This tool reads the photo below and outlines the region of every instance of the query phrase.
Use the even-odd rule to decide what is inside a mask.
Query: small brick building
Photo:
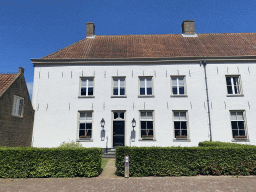
[[[14,74],[0,74],[0,146],[8,146],[12,147],[23,146],[31,146],[32,138],[33,127],[34,117],[34,112],[29,95],[24,76],[24,69],[20,67],[18,73]]]

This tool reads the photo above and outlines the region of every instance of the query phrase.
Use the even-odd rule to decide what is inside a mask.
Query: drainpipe
[[[210,138],[210,141],[212,141],[212,137],[211,126],[210,109],[209,104],[209,100],[208,89],[207,80],[206,67],[207,61],[205,60],[204,59],[201,63],[203,64],[205,77],[206,94],[207,98],[208,115],[209,123]]]

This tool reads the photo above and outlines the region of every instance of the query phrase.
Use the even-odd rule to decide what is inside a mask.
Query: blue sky
[[[30,91],[32,90],[33,76],[33,65],[29,59],[40,58],[74,43],[86,37],[86,22],[94,22],[96,27],[95,30],[96,35],[119,35],[142,34],[181,34],[181,24],[183,20],[195,20],[196,33],[241,33],[256,32],[256,0],[149,0],[72,0],[68,1],[64,0],[0,0],[0,73],[14,73],[18,72],[18,67],[25,67],[25,77]]]

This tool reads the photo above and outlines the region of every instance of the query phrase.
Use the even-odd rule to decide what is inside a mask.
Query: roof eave
[[[77,65],[88,64],[96,64],[94,65],[103,64],[142,64],[171,63],[197,63],[202,61],[203,60],[207,60],[208,63],[213,63],[218,62],[216,63],[222,62],[220,63],[227,62],[245,62],[243,61],[249,62],[256,61],[256,55],[248,55],[244,56],[207,56],[187,57],[183,57],[155,58],[123,58],[103,58],[83,59],[79,58],[75,59],[31,59],[32,63],[35,65],[67,65],[73,64]]]

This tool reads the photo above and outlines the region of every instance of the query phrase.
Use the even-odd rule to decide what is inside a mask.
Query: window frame
[[[237,74],[238,75],[225,75],[226,84],[227,96],[243,96],[242,83],[241,79],[241,75]],[[234,78],[238,78],[239,93],[235,93],[235,86],[237,85],[234,85]],[[228,85],[227,82],[227,78],[231,78],[231,85]],[[228,86],[231,86],[232,90],[232,93],[228,93]]]
[[[230,119],[231,131],[232,141],[236,141],[234,142],[241,141],[249,141],[248,136],[248,131],[247,126],[246,115],[245,110],[231,110],[229,111]],[[240,130],[238,126],[238,129],[234,129],[238,131],[238,135],[236,136],[234,136],[233,131],[234,130],[233,127],[232,122],[237,122],[237,126],[238,124],[238,122],[243,122],[244,131],[244,135],[239,135],[239,130]],[[239,119],[233,120],[232,119],[231,113],[236,113],[236,119],[237,117],[237,113],[242,113],[243,120],[237,120]]]
[[[79,84],[79,98],[94,98],[95,96],[95,77],[93,76],[82,76],[84,77],[80,77],[79,80],[80,81]],[[85,79],[87,80],[86,87],[87,89],[86,92],[87,95],[83,95],[81,94],[82,88],[82,80]],[[88,89],[87,87],[89,87],[89,79],[92,79],[93,80],[93,84],[92,89],[93,87],[93,93],[92,95],[88,95]]]
[[[139,76],[138,79],[138,97],[142,98],[145,97],[154,97],[154,89],[153,76]],[[151,90],[152,88],[152,94],[150,95],[147,94],[147,88],[146,90],[148,83],[147,85],[147,81],[145,81],[145,89],[144,87],[145,91],[145,95],[141,95],[140,90],[141,86],[140,88],[140,80],[143,79],[148,79],[151,78],[152,85]]]
[[[190,138],[189,125],[189,121],[188,110],[174,110],[172,111],[173,125],[173,130],[174,138],[173,140],[174,142],[177,141],[185,142],[186,141],[190,142],[191,141]],[[175,122],[186,122],[186,128],[187,134],[186,138],[185,136],[176,137],[175,132],[176,128],[175,130]],[[175,120],[175,113],[179,112],[177,113],[179,113],[179,117],[180,117],[180,113],[185,113],[186,120]],[[181,128],[180,129],[181,131]]]
[[[139,132],[140,138],[139,136],[139,141],[153,141],[157,140],[154,138],[156,138],[155,133],[155,120],[154,122],[155,117],[154,117],[155,115],[154,110],[140,110],[139,113]],[[143,119],[141,119],[141,113],[143,112],[147,112],[145,113],[151,112],[152,114],[152,122],[153,128],[148,130],[152,130],[153,132],[153,136],[151,137],[143,137],[141,134],[142,129],[141,126],[142,128],[142,123],[141,123]],[[148,122],[148,120],[146,119],[147,121],[145,122]],[[147,131],[147,128],[146,129]]]
[[[171,75],[170,78],[171,94],[171,97],[187,97],[187,89],[186,80],[186,76],[184,75]],[[180,86],[177,80],[177,94],[174,94],[173,91],[173,86],[172,82],[173,82],[172,78],[177,78],[175,79],[183,78],[184,84],[184,94],[180,94],[179,92],[179,88]]]
[[[77,136],[77,140],[75,141],[84,142],[88,142],[93,141],[93,121],[94,115],[92,110],[88,110],[84,111],[84,110],[82,111],[78,111],[78,116],[77,123],[78,121],[78,126],[77,131],[78,129]],[[85,123],[85,130],[87,130],[86,127],[86,123],[91,123],[91,137],[80,137],[80,125],[81,123]],[[80,114],[82,113],[91,113],[91,120],[86,120],[88,119],[82,120],[80,120]]]
[[[16,117],[21,117],[21,118],[23,117],[24,109],[24,104],[25,106],[24,102],[24,98],[20,97],[16,95],[14,95],[12,110],[12,115]],[[20,103],[16,103],[16,101],[20,101],[18,102]],[[21,100],[22,102],[21,104],[20,102]]]
[[[111,86],[112,84],[111,89],[111,98],[125,98],[127,97],[126,92],[127,94],[126,83],[126,76],[112,76],[112,81]],[[114,95],[114,79],[118,79],[118,95]],[[119,79],[124,79],[124,90],[125,94],[124,95],[120,95],[121,85],[121,80]]]

